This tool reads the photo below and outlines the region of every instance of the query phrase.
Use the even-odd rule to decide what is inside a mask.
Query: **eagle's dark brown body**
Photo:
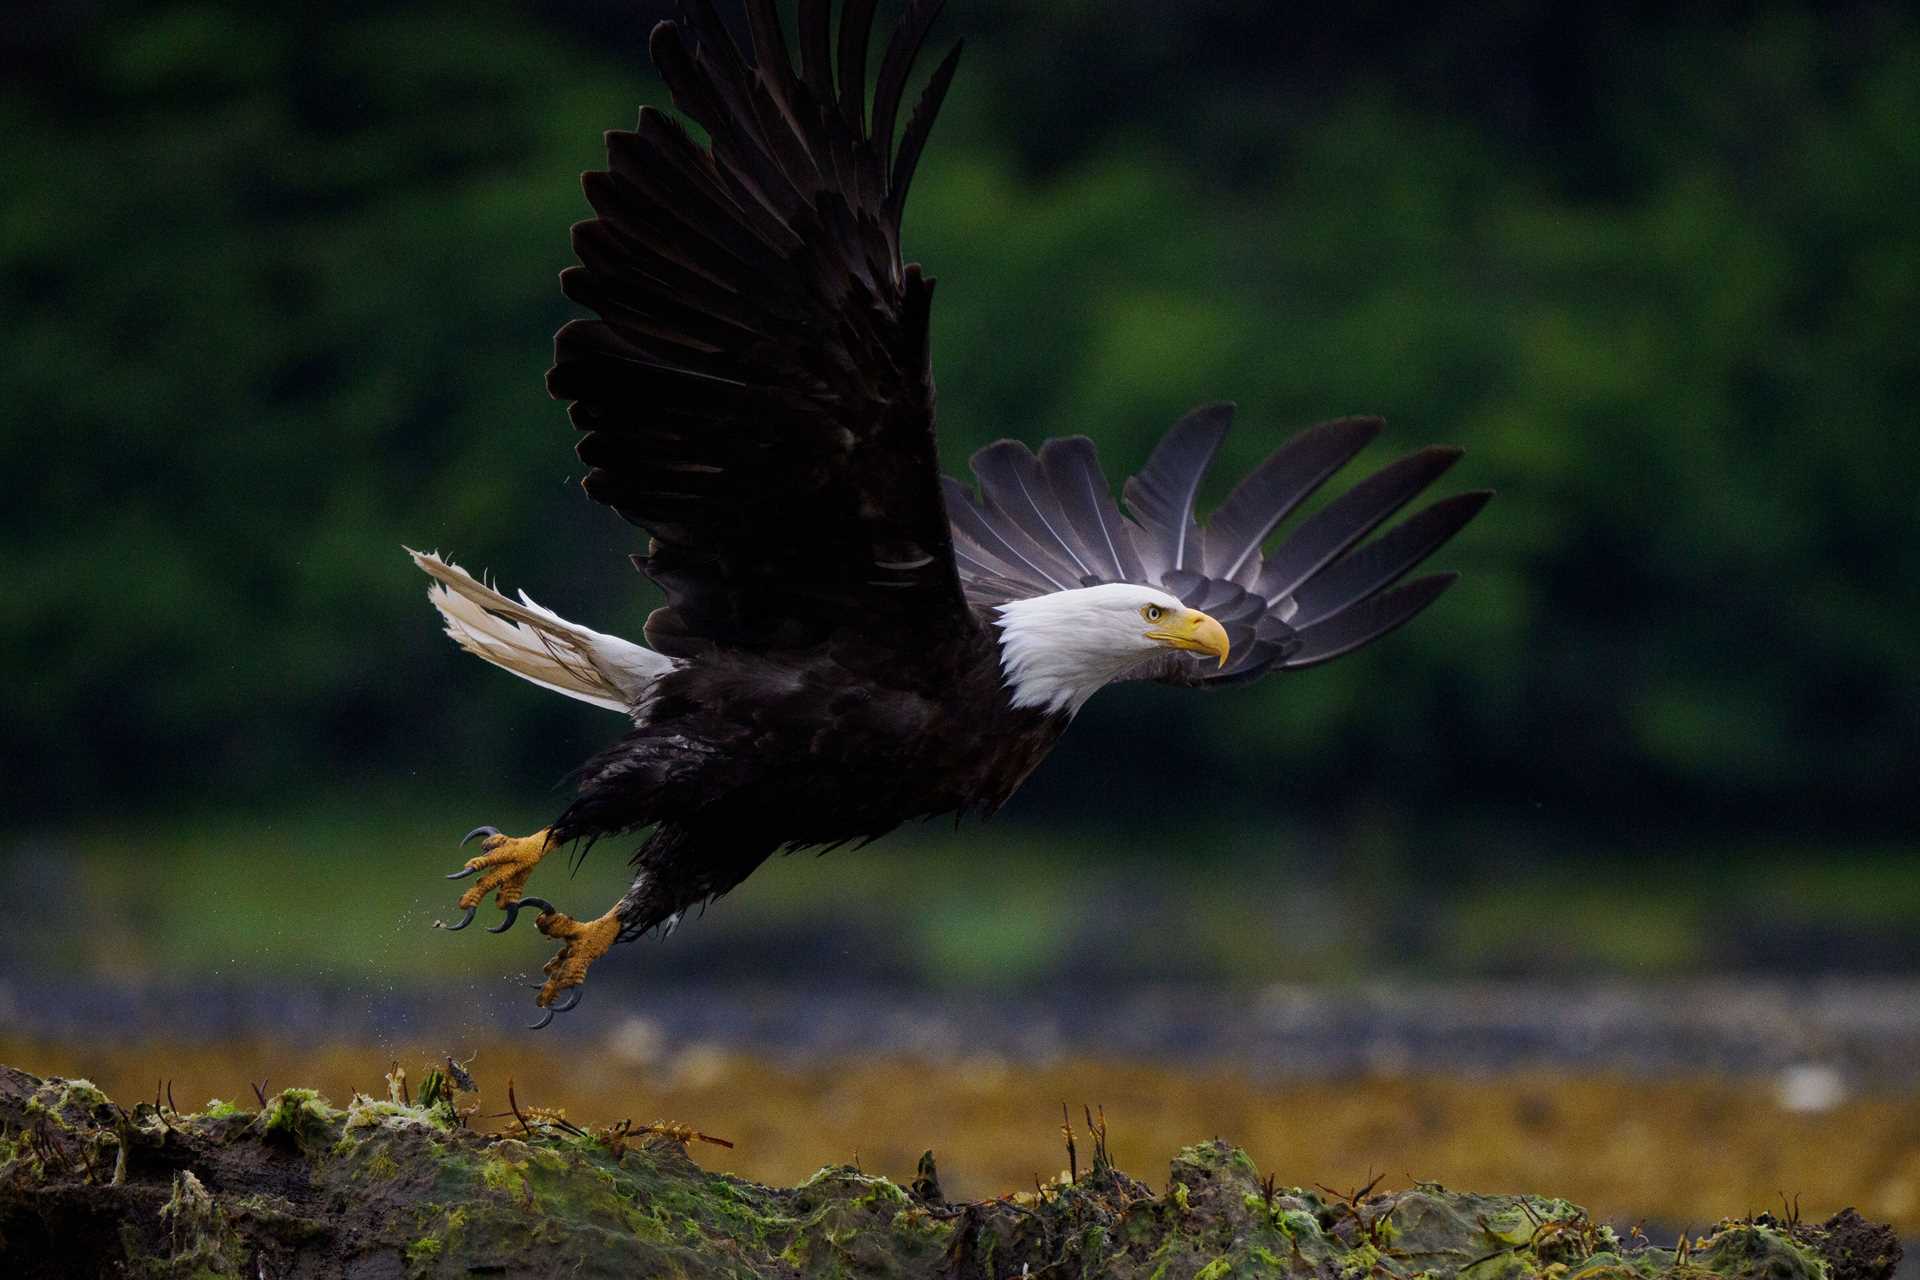
[[[893,679],[864,659],[865,648],[847,653],[832,643],[801,653],[728,657],[690,664],[662,679],[645,710],[647,722],[583,766],[578,797],[551,828],[557,842],[660,824],[632,860],[641,873],[620,908],[625,932],[639,933],[737,885],[774,851],[873,839],[910,820],[971,810],[990,812],[1004,803],[1051,749],[1068,723],[1065,714],[1011,707],[986,619]]]

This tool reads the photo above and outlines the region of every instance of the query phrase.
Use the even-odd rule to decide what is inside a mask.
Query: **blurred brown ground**
[[[1285,1185],[1356,1186],[1381,1173],[1387,1186],[1431,1179],[1464,1189],[1562,1194],[1607,1221],[1700,1229],[1718,1216],[1780,1208],[1782,1192],[1812,1218],[1849,1205],[1912,1236],[1920,1233],[1920,1095],[1867,1093],[1843,1098],[1817,1112],[1789,1110],[1767,1078],[1658,1079],[1530,1073],[1463,1078],[1408,1074],[1327,1081],[1260,1079],[1247,1072],[1071,1058],[1030,1068],[995,1056],[936,1063],[895,1058],[784,1066],[709,1046],[665,1047],[618,1033],[588,1045],[503,1040],[481,1044],[469,1065],[481,1088],[481,1116],[504,1111],[509,1077],[521,1104],[560,1107],[576,1122],[676,1120],[735,1142],[731,1150],[696,1143],[694,1154],[705,1167],[790,1185],[826,1163],[847,1162],[905,1181],[922,1149],[934,1149],[948,1195],[975,1199],[1027,1187],[1065,1167],[1059,1124],[1063,1100],[1081,1129],[1081,1103],[1103,1107],[1119,1165],[1157,1185],[1177,1147],[1219,1135],[1241,1146]],[[181,1109],[199,1109],[213,1096],[253,1106],[250,1082],[314,1086],[338,1105],[357,1091],[384,1092],[383,1076],[397,1061],[415,1081],[439,1051],[428,1045],[344,1044],[314,1048],[240,1040],[216,1050],[193,1044],[51,1043],[0,1032],[0,1060],[39,1074],[89,1077],[125,1106],[149,1098],[167,1080]],[[512,1120],[475,1119],[480,1127],[508,1127]]]

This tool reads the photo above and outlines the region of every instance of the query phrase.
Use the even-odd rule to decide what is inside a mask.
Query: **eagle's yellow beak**
[[[1226,631],[1219,622],[1206,613],[1190,609],[1182,609],[1163,618],[1155,628],[1145,633],[1148,638],[1175,649],[1210,654],[1217,657],[1219,667],[1224,667],[1229,654],[1229,643]]]

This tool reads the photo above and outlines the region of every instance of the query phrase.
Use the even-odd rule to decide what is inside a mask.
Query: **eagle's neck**
[[[1135,644],[1117,645],[1110,625],[1091,606],[1093,593],[1107,591],[1106,586],[1059,592],[1007,603],[998,607],[1000,672],[1012,706],[1074,715],[1094,693],[1152,655],[1140,652]]]

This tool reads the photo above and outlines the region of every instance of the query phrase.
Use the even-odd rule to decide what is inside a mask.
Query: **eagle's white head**
[[[1230,648],[1222,625],[1206,613],[1189,608],[1164,591],[1123,582],[1062,591],[998,605],[1002,673],[1014,706],[1075,713],[1095,691],[1142,663],[1172,649],[1212,655],[1224,666]]]

